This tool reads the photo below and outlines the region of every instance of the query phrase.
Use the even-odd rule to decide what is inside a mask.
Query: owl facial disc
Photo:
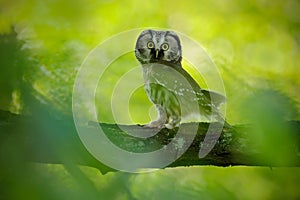
[[[135,55],[138,60],[143,64],[161,62],[167,62],[176,64],[180,64],[182,57],[181,46],[180,41],[178,36],[175,32],[171,31],[162,31],[148,30],[144,30],[138,37],[135,50]]]

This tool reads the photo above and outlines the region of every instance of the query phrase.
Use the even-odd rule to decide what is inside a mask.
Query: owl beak
[[[156,49],[156,60],[158,58],[159,50],[160,49]]]

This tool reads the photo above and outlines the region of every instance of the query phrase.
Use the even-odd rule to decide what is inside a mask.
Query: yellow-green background
[[[286,131],[284,127],[275,126],[283,120],[299,119],[300,99],[300,2],[296,0],[263,0],[243,1],[239,0],[193,1],[133,1],[98,1],[84,0],[72,1],[68,0],[60,1],[49,0],[45,1],[32,0],[24,1],[19,0],[11,1],[0,0],[0,35],[10,34],[15,30],[18,39],[24,41],[21,52],[26,52],[26,57],[33,64],[10,69],[6,64],[8,57],[1,57],[0,108],[16,113],[34,113],[26,106],[25,95],[22,86],[13,83],[29,84],[36,99],[48,108],[54,116],[72,114],[71,107],[72,88],[76,73],[87,54],[102,41],[113,35],[133,28],[154,27],[177,30],[193,38],[204,47],[220,71],[224,82],[228,101],[227,106],[227,119],[231,124],[246,123],[255,123],[258,131],[260,126],[270,131]],[[83,167],[82,170],[91,182],[81,183],[82,179],[70,176],[62,165],[50,165],[38,164],[33,167],[38,169],[39,179],[31,181],[40,181],[45,184],[29,183],[20,180],[22,184],[6,186],[6,191],[14,199],[40,199],[46,196],[50,199],[81,199],[85,196],[94,195],[107,199],[253,199],[295,199],[300,198],[299,186],[300,168],[231,167],[227,168],[209,167],[199,167],[167,169],[147,174],[136,174],[110,173],[103,176],[95,169]],[[262,146],[271,149],[268,140],[260,140],[262,132],[256,131],[253,135],[257,137]],[[136,103],[137,108],[144,105],[151,106],[145,97],[140,96],[141,101]],[[268,151],[267,158],[275,159],[282,149],[278,148],[277,152]],[[134,115],[141,117],[145,115],[136,109]],[[17,77],[15,81],[9,78],[13,73]],[[276,144],[280,144],[280,137],[274,139]],[[103,121],[112,121],[108,115]],[[116,81],[112,75],[112,82]]]

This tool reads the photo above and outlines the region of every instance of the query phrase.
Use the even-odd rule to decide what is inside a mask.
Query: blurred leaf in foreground
[[[270,163],[271,164],[285,164],[292,163],[294,158],[290,157],[290,154],[297,149],[292,145],[293,139],[292,134],[292,126],[288,123],[288,120],[294,119],[297,114],[296,108],[293,102],[286,96],[277,92],[269,90],[260,90],[243,102],[243,105],[241,111],[246,118],[250,120],[251,126],[251,139],[253,143],[253,147],[262,153],[258,156],[261,161]]]

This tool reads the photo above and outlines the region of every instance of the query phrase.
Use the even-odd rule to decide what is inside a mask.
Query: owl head
[[[150,30],[146,30],[141,32],[137,40],[135,50],[135,55],[138,60],[143,64],[159,62],[163,62],[163,63],[167,62],[169,63],[180,64],[182,58],[182,54],[180,40],[178,36],[175,32],[171,31],[160,31]]]

